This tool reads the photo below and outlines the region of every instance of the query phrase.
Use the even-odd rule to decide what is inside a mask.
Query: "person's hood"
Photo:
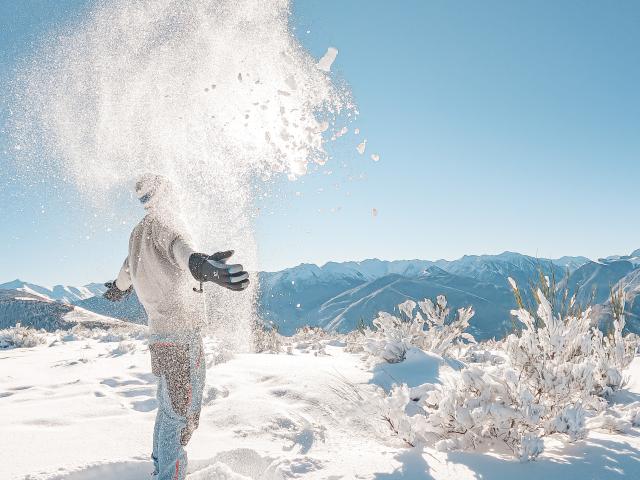
[[[165,176],[157,174],[148,173],[141,176],[139,180],[136,182],[135,189],[137,197],[146,210],[152,210],[164,205],[169,205],[176,200],[176,196],[172,182]]]

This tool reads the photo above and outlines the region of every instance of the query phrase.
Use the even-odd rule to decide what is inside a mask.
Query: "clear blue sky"
[[[298,182],[281,181],[273,190],[278,196],[266,200],[257,227],[262,267],[273,270],[299,263],[368,258],[453,258],[472,253],[498,253],[506,249],[539,256],[585,255],[593,258],[640,248],[640,226],[636,215],[640,192],[640,1],[402,1],[294,1],[294,25],[301,42],[318,58],[329,45],[340,49],[333,70],[350,84],[361,113],[357,125],[368,140],[369,151],[381,154],[378,164],[342,145],[334,152],[336,160]],[[4,131],[0,133],[0,282],[18,277],[32,282],[79,284],[113,277],[125,252],[129,226],[106,225],[100,232],[86,227],[95,212],[55,181],[34,187],[14,180],[9,141]],[[0,84],[5,85],[18,59],[28,56],[38,38],[57,25],[83,13],[89,0],[0,1]],[[122,206],[131,209],[132,223],[140,213],[132,200]],[[6,115],[7,103],[0,103],[0,123]]]

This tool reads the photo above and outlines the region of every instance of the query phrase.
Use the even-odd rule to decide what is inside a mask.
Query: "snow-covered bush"
[[[491,339],[491,341],[470,345],[467,349],[462,359],[464,361],[471,364],[486,364],[486,363],[494,365],[505,363],[505,356],[496,351],[499,347],[495,341]]]
[[[134,342],[126,340],[122,340],[114,349],[111,350],[111,355],[116,356],[123,355],[129,353],[134,353],[137,349],[137,344]]]
[[[283,344],[285,344],[288,352],[291,353],[294,348],[308,353],[312,353],[315,355],[326,355],[325,347],[327,343],[336,337],[336,336],[319,327],[304,326],[300,328],[290,337],[282,337]]]
[[[635,335],[622,336],[625,318],[614,319],[613,331],[606,337],[595,325],[590,308],[563,317],[560,313],[555,312],[551,303],[539,289],[537,293],[538,308],[535,315],[523,308],[512,312],[524,326],[520,335],[511,335],[506,338],[505,348],[510,364],[522,374],[523,380],[536,394],[537,399],[550,404],[564,401],[583,402],[585,407],[598,409],[603,402],[602,398],[623,385],[622,370],[627,367],[634,357],[636,345]]]
[[[469,307],[459,309],[455,319],[450,319],[450,310],[445,296],[439,295],[435,303],[428,299],[417,303],[411,300],[407,300],[398,306],[400,317],[381,311],[373,322],[375,330],[364,330],[364,349],[373,355],[381,358],[390,363],[395,363],[403,361],[408,350],[413,346],[442,356],[449,354],[452,348],[464,341],[475,343],[473,336],[465,331],[474,313],[473,309]],[[421,310],[416,312],[416,306]]]
[[[28,327],[23,327],[19,322],[15,327],[7,328],[9,329],[0,330],[0,349],[15,348],[31,348],[47,342],[47,333],[43,330],[38,330]]]
[[[636,421],[637,412],[628,413],[626,419],[603,413],[607,407],[606,397],[623,384],[622,371],[633,359],[637,343],[634,335],[622,336],[625,316],[618,316],[613,323],[612,331],[606,336],[594,326],[591,309],[558,308],[538,289],[536,293],[537,309],[532,312],[523,307],[512,312],[522,325],[521,331],[508,336],[503,343],[504,362],[491,362],[480,366],[473,365],[451,375],[441,383],[420,391],[402,386],[395,388],[383,403],[383,413],[398,434],[411,443],[422,440],[436,443],[438,449],[472,449],[482,444],[500,440],[510,447],[516,456],[523,460],[535,459],[543,450],[542,436],[557,433],[565,434],[572,441],[583,437],[589,427],[624,429]],[[591,424],[586,419],[595,416],[601,420],[590,420]]]
[[[270,321],[268,325],[260,322],[255,325],[253,335],[255,353],[278,353],[282,351],[282,338],[278,331],[277,325]]]
[[[375,332],[367,326],[361,325],[360,327],[345,334],[341,337],[345,345],[345,351],[349,353],[361,353],[366,352],[366,347],[368,340],[374,336]]]
[[[148,332],[147,327],[143,325],[129,324],[121,326],[114,326],[108,329],[97,327],[88,327],[82,324],[78,324],[68,331],[60,332],[62,341],[75,341],[85,339],[93,339],[104,343],[119,342],[127,340],[145,340],[148,336]]]

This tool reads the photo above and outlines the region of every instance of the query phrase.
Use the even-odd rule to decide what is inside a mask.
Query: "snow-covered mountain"
[[[625,308],[627,325],[630,330],[636,332],[640,332],[640,267],[631,272],[620,280],[616,286],[616,288],[620,288],[624,290],[625,294]]]
[[[552,260],[536,258],[511,252],[505,252],[498,255],[465,256],[455,261],[440,261],[436,263],[439,267],[448,272],[459,276],[468,277],[498,285],[502,283],[506,285],[508,276],[514,278],[518,284],[527,284],[529,280],[536,277],[541,269],[546,274],[553,274],[559,277],[564,276],[564,268],[558,265]]]
[[[640,249],[633,251],[630,255],[615,255],[604,258],[597,260],[601,263],[609,263],[619,261],[627,261],[631,263],[635,266],[640,266]]]
[[[26,282],[18,279],[0,285],[0,290],[15,290],[20,291],[46,299],[70,304],[82,300],[102,294],[106,289],[102,283],[91,283],[80,287],[56,285],[51,288]]]
[[[480,338],[503,335],[510,323],[508,312],[514,305],[513,297],[506,284],[496,285],[471,278],[454,275],[435,266],[430,266],[418,276],[407,276],[394,273],[363,281],[361,277],[335,277],[336,283],[326,282],[327,278],[322,282],[311,284],[307,281],[289,280],[289,275],[285,283],[270,281],[263,289],[260,305],[262,316],[278,325],[281,332],[286,335],[294,333],[297,328],[307,324],[346,333],[356,328],[361,321],[369,325],[379,311],[393,311],[398,304],[408,299],[421,300],[445,293],[454,309],[473,304],[477,312],[470,329]]]
[[[21,290],[12,290],[2,289],[0,293],[0,330],[20,324],[25,327],[32,327],[49,331],[62,330],[67,330],[81,323],[85,324],[90,327],[110,327],[119,322],[119,320],[115,320],[76,306],[65,303],[53,301]]]
[[[615,286],[627,276],[638,269],[630,260],[612,259],[606,261],[602,260],[597,262],[589,262],[576,270],[560,283],[561,288],[568,287],[570,294],[577,293],[577,300],[585,305],[593,300],[597,304],[605,303],[609,299],[611,287]]]
[[[471,278],[459,276],[445,271],[433,265],[418,277],[408,277],[396,274],[391,274],[366,283],[345,292],[323,303],[320,308],[310,314],[318,325],[326,329],[347,332],[356,328],[360,319],[367,325],[381,311],[393,311],[397,305],[408,299],[418,301],[428,298],[434,298],[440,294],[446,295],[454,312],[459,308],[472,305],[477,313],[471,323],[470,331],[478,338],[486,338],[503,335],[508,330],[511,323],[507,312],[515,306],[513,295],[506,285],[496,285]]]
[[[139,324],[147,324],[147,319],[146,312],[140,303],[134,291],[133,293],[120,302],[112,302],[103,298],[101,294],[74,302],[74,305],[96,313],[102,315]]]
[[[321,267],[305,264],[279,272],[266,272],[261,274],[260,310],[263,318],[274,322],[284,334],[291,334],[300,326],[308,324],[341,331],[353,330],[361,320],[369,325],[379,311],[392,311],[400,303],[407,299],[420,300],[445,293],[454,309],[473,304],[477,314],[472,321],[472,329],[479,338],[502,336],[511,325],[510,311],[514,306],[513,296],[508,287],[507,277],[511,277],[524,286],[539,275],[540,269],[546,275],[554,274],[558,279],[589,260],[583,257],[564,257],[558,260],[540,259],[512,252],[506,252],[499,255],[466,256],[454,261],[439,260],[435,261],[418,260],[388,261],[373,259],[358,262],[328,263]]]
[[[65,327],[64,316],[68,313],[73,310],[73,306],[57,302],[47,299],[42,296],[19,290],[6,290],[0,290],[0,329],[11,327],[19,323],[25,326],[30,326],[51,331]]]
[[[445,260],[430,261],[426,260],[400,260],[390,261],[375,259],[369,259],[357,262],[329,262],[320,267],[315,265],[304,264],[278,272],[265,272],[265,276],[279,278],[286,275],[288,279],[293,280],[314,277],[324,282],[338,277],[371,280],[394,274],[410,277],[420,277],[429,267],[436,266],[450,273],[473,278],[484,281],[504,281],[509,275],[517,280],[520,276],[527,281],[538,273],[540,267],[546,272],[552,271],[561,277],[566,274],[566,270],[572,271],[591,261],[585,257],[564,257],[554,260],[537,258],[512,252],[505,252],[498,255],[464,256],[460,259],[451,261]]]
[[[628,331],[640,332],[640,268],[636,268],[616,282],[612,287],[615,292],[620,290],[624,291],[626,322]],[[599,313],[601,320],[606,320],[611,317],[610,299],[603,300]]]
[[[609,257],[595,262],[583,257],[563,257],[559,259],[541,259],[512,252],[495,255],[466,256],[454,261],[405,260],[391,261],[372,259],[356,262],[330,262],[324,265],[303,264],[277,272],[263,272],[259,273],[260,285],[259,310],[262,318],[277,325],[281,333],[289,335],[305,324],[346,332],[355,328],[362,321],[369,325],[379,311],[393,311],[397,305],[407,299],[420,300],[445,293],[453,309],[470,305],[477,311],[470,328],[478,338],[500,337],[511,327],[510,311],[514,305],[506,277],[513,277],[525,290],[531,280],[536,279],[541,271],[546,275],[555,275],[559,280],[570,274],[560,285],[569,287],[571,291],[580,290],[579,299],[586,303],[594,290],[596,303],[606,305],[610,287],[619,284],[637,285],[640,281],[640,249],[630,255]],[[50,288],[17,280],[0,285],[0,289],[27,294],[43,300],[72,304],[103,315],[139,323],[146,323],[146,314],[134,294],[122,303],[112,303],[101,298],[105,286],[98,283],[80,287],[58,286]],[[629,327],[640,332],[640,323],[635,316],[640,314],[640,300],[635,302],[636,294],[628,290]]]

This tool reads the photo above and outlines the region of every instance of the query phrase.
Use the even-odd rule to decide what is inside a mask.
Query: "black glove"
[[[106,282],[103,286],[107,287],[107,291],[103,294],[103,298],[113,302],[121,301],[131,293],[133,288],[131,285],[127,290],[123,291],[118,288],[115,281],[112,282]]]
[[[228,289],[236,291],[244,290],[249,284],[248,272],[244,271],[242,264],[233,264],[227,265],[226,260],[233,255],[234,251],[225,251],[209,255],[201,253],[193,253],[189,259],[189,268],[194,278],[201,283],[211,281]]]

